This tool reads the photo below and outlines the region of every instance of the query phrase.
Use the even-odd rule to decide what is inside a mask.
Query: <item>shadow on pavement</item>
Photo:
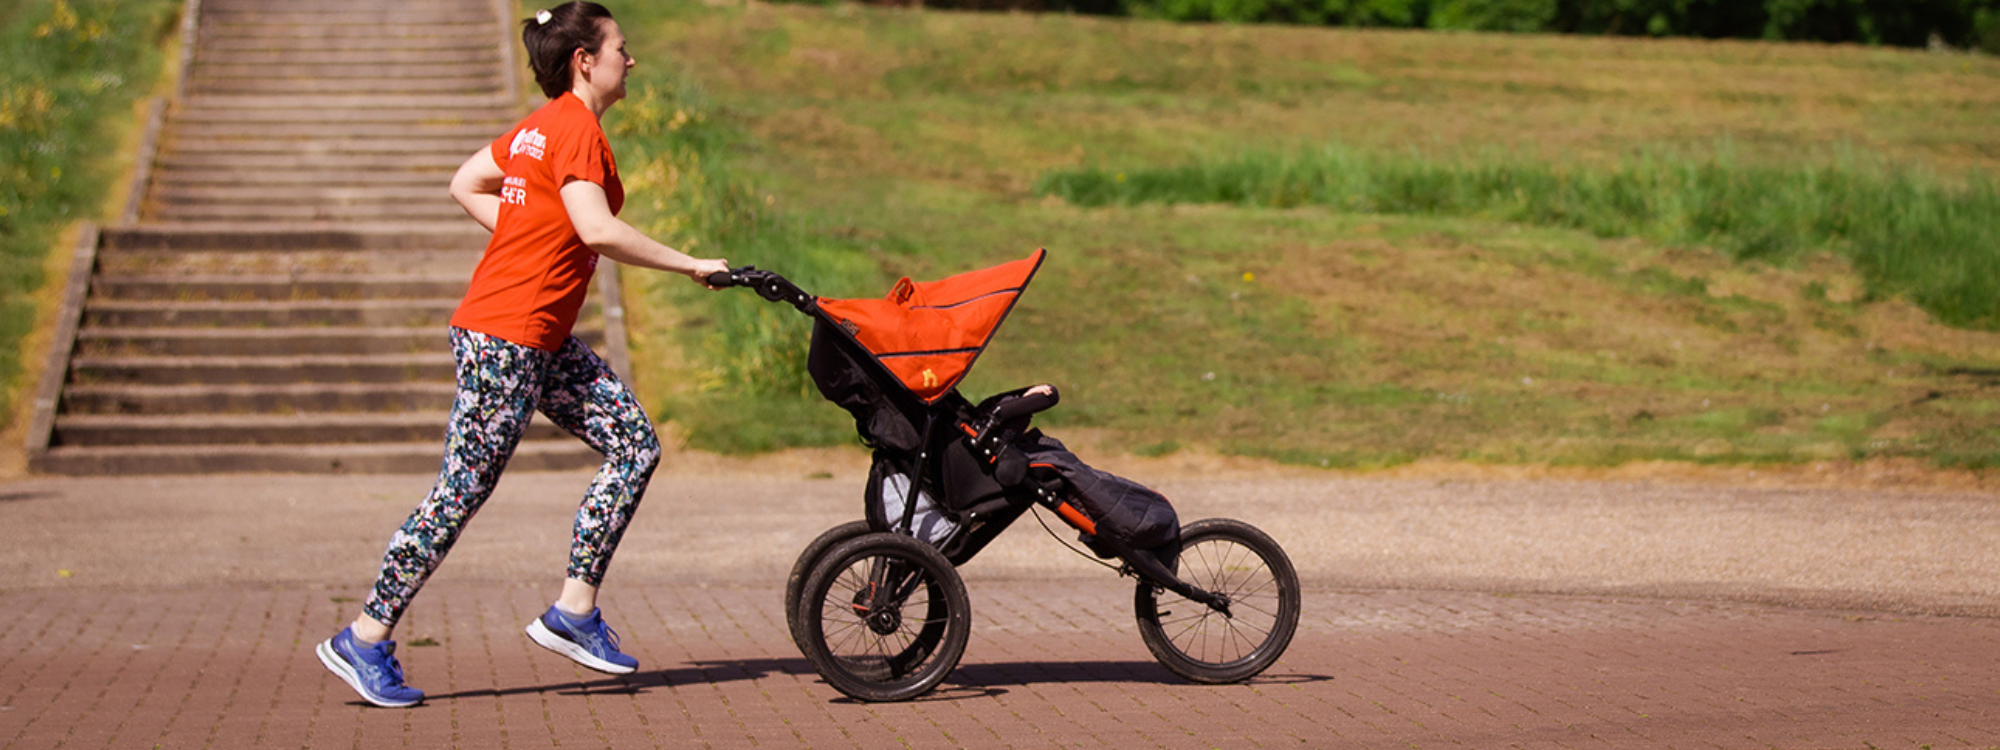
[[[1171,673],[1155,661],[1096,661],[1092,662],[1016,662],[961,665],[948,680],[953,683],[973,687],[987,687],[999,685],[1024,685],[1046,683],[1100,683],[1115,682],[1195,685]],[[1238,684],[1258,685],[1311,683],[1332,680],[1330,676],[1298,674],[1264,674]]]
[[[544,685],[497,689],[472,690],[428,695],[427,701],[482,697],[492,697],[549,692],[565,695],[604,694],[642,694],[652,689],[678,684],[713,684],[761,679],[774,673],[795,674],[814,674],[811,664],[803,658],[689,662],[689,666],[672,669],[637,672],[631,675],[611,676],[589,681],[565,681]]]
[[[1064,662],[1057,661],[962,664],[939,689],[916,700],[943,701],[1006,695],[1004,686],[1052,683],[1142,683],[1195,685],[1176,676],[1153,661],[1118,661]],[[811,662],[803,658],[691,661],[682,667],[586,681],[565,681],[544,685],[462,691],[428,695],[427,702],[465,698],[494,697],[550,692],[566,695],[605,694],[642,694],[651,690],[679,684],[712,684],[761,679],[774,674],[815,675]],[[1250,685],[1304,684],[1332,680],[1330,676],[1303,674],[1264,674],[1239,684]],[[830,699],[839,702],[853,702],[846,697],[835,697],[829,688]]]

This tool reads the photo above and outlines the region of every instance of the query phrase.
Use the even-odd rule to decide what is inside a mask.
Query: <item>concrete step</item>
[[[311,6],[289,3],[266,2],[253,5],[235,5],[216,8],[204,4],[202,18],[204,26],[236,22],[310,19],[316,23],[333,24],[347,18],[374,19],[417,24],[433,22],[468,22],[474,19],[496,24],[489,8],[477,2],[460,2],[442,3],[411,2],[401,6],[330,4]]]
[[[170,152],[158,161],[158,167],[168,170],[189,169],[278,170],[313,169],[377,170],[408,172],[454,171],[471,155],[469,150],[445,152],[387,153],[192,153]]]
[[[424,137],[398,133],[357,134],[346,137],[292,138],[249,137],[219,138],[196,138],[174,137],[164,143],[163,150],[177,154],[309,154],[313,155],[454,154],[460,161],[491,142],[492,137]]]
[[[306,107],[261,109],[243,108],[197,108],[184,106],[173,116],[174,128],[190,125],[221,126],[238,129],[242,132],[261,132],[266,126],[340,126],[356,132],[394,133],[406,128],[483,124],[495,137],[520,119],[520,112],[512,106],[496,105],[480,105],[461,109],[411,106],[384,107],[375,109],[331,106],[322,108]]]
[[[456,390],[453,383],[429,382],[392,384],[233,384],[131,385],[74,384],[63,391],[63,408],[70,414],[136,414],[140,415],[353,412],[449,411]]]
[[[392,11],[442,9],[447,8],[470,14],[491,14],[491,7],[483,0],[205,0],[202,5],[203,12],[251,11],[282,10],[288,12],[324,12],[370,10]]]
[[[189,109],[174,119],[174,123],[232,127],[248,133],[259,132],[268,125],[339,125],[358,133],[396,133],[425,126],[486,123],[496,136],[521,118],[519,110],[508,106],[484,105],[461,108],[390,106],[372,109],[327,105],[262,109],[244,108]],[[345,97],[349,94],[328,94],[327,97]]]
[[[199,74],[211,65],[239,65],[243,66],[276,65],[356,66],[389,65],[422,66],[445,64],[475,63],[498,66],[504,58],[496,43],[491,49],[459,49],[437,50],[422,48],[385,49],[356,51],[288,51],[280,49],[258,50],[237,49],[233,50],[198,49],[193,61],[193,73]]]
[[[79,355],[72,358],[71,376],[74,383],[101,383],[187,384],[204,383],[357,383],[450,382],[455,378],[453,359],[446,353],[379,355],[307,355],[280,357],[164,357]]]
[[[305,95],[283,96],[245,95],[209,95],[189,96],[181,102],[183,112],[213,111],[218,112],[295,111],[312,116],[326,110],[357,111],[368,115],[380,111],[418,111],[431,112],[448,118],[458,113],[490,108],[512,107],[517,102],[507,94],[427,95]]]
[[[274,5],[260,8],[203,9],[202,29],[229,29],[276,24],[375,28],[387,24],[422,25],[477,22],[493,28],[498,23],[484,9],[442,5],[428,7],[339,9],[298,9]]]
[[[293,140],[386,138],[411,137],[433,139],[464,139],[468,143],[488,143],[513,126],[511,121],[435,123],[405,123],[390,132],[379,132],[357,128],[347,123],[316,121],[247,123],[235,120],[200,122],[177,120],[168,130],[168,138],[177,140],[250,139]]]
[[[329,327],[319,328],[251,329],[236,328],[94,329],[79,333],[76,355],[91,357],[281,357],[335,355],[373,355],[450,353],[449,335],[439,326],[382,329]],[[601,346],[605,338],[602,329],[581,326],[573,334],[594,348]]]
[[[346,52],[372,52],[416,46],[435,51],[447,50],[473,52],[497,48],[499,41],[497,33],[485,32],[464,36],[368,35],[311,35],[283,36],[267,35],[210,37],[205,30],[201,45],[204,50],[221,51]]]
[[[441,203],[458,211],[458,206],[442,186],[387,185],[379,186],[316,185],[308,186],[284,185],[250,186],[222,185],[187,185],[172,187],[163,187],[153,193],[152,199],[164,205],[193,205],[218,203],[242,206],[268,204],[366,205],[425,203]]]
[[[274,276],[184,274],[141,276],[113,276],[100,274],[92,283],[92,303],[111,300],[132,301],[151,300],[177,302],[206,301],[280,301],[349,300],[399,298],[461,298],[470,282],[467,276],[397,275],[360,276],[347,274],[306,274]]]
[[[347,328],[301,329],[178,328],[162,329],[93,329],[79,332],[75,356],[93,358],[171,357],[176,358],[211,356],[236,357],[279,357],[351,354],[408,354],[449,352],[448,339],[436,326],[388,329],[353,329]]]
[[[441,204],[461,212],[457,202],[437,186],[221,186],[217,184],[192,184],[192,186],[161,186],[149,196],[163,208],[170,206],[203,206],[207,204],[229,204],[233,206],[263,206],[291,204],[307,204],[311,206],[382,206],[398,204]]]
[[[334,186],[358,188],[428,186],[435,190],[445,190],[451,175],[443,170],[409,171],[360,171],[349,169],[315,169],[283,170],[222,168],[185,169],[157,172],[152,184],[155,191],[194,186]]]
[[[457,297],[418,300],[400,299],[294,301],[217,301],[164,304],[157,301],[94,301],[84,307],[83,318],[85,327],[120,327],[125,328],[195,326],[281,327],[355,326],[392,327],[446,327],[461,300]]]
[[[203,13],[232,11],[245,12],[267,11],[275,9],[290,12],[328,12],[366,10],[394,11],[411,10],[450,9],[469,14],[486,14],[491,12],[491,6],[484,0],[205,0],[202,5]]]
[[[244,94],[264,92],[277,93],[364,94],[372,93],[387,94],[434,93],[452,94],[489,93],[497,91],[504,85],[502,76],[496,71],[489,75],[436,77],[432,78],[381,78],[358,76],[343,78],[273,78],[254,79],[240,78],[220,79],[199,77],[191,81],[189,91],[198,94]]]
[[[107,228],[101,232],[101,248],[108,250],[192,250],[273,251],[378,250],[483,250],[491,235],[475,222],[462,218],[451,222],[383,222],[362,226],[331,226],[307,222],[289,224],[212,222],[169,224],[148,223],[131,227]]]
[[[310,203],[297,205],[263,204],[250,205],[165,203],[155,210],[156,218],[167,221],[300,221],[309,220],[362,222],[381,220],[431,220],[442,221],[465,218],[466,214],[458,205],[447,200],[431,199],[417,202],[368,204]]]
[[[389,443],[435,441],[441,453],[448,422],[448,411],[392,413],[328,413],[277,415],[67,415],[56,422],[52,445],[88,446],[367,443]],[[527,439],[547,440],[568,435],[544,418],[530,421]]]
[[[236,13],[209,14],[204,17],[201,29],[203,44],[247,40],[264,40],[276,42],[312,42],[386,39],[471,41],[476,40],[489,44],[499,43],[499,27],[497,21],[484,14],[471,19],[445,11],[410,15],[377,13],[313,14],[296,13],[253,16]]]
[[[62,475],[173,475],[235,473],[279,473],[434,474],[439,470],[443,448],[441,439],[403,443],[245,446],[208,446],[186,445],[92,447],[58,446],[29,460],[31,471]],[[579,440],[567,436],[551,440],[528,440],[520,444],[509,463],[509,471],[560,471],[585,469],[601,465],[602,457]]]
[[[447,251],[401,250],[296,250],[276,252],[229,250],[103,250],[98,254],[97,273],[98,277],[195,277],[207,275],[243,276],[280,276],[288,278],[354,275],[388,276],[407,275],[467,280],[483,254],[479,248]]]
[[[226,81],[241,80],[366,78],[371,79],[453,77],[488,77],[498,80],[505,75],[497,64],[498,58],[487,60],[468,60],[461,56],[454,55],[420,65],[386,62],[349,63],[308,63],[293,61],[264,64],[205,62],[194,69],[190,78],[195,81]]]

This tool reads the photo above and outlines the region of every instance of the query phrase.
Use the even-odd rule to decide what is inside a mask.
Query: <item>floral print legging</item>
[[[393,628],[413,597],[449,551],[465,525],[488,498],[536,410],[604,455],[605,460],[577,511],[567,576],[597,586],[660,460],[660,446],[651,422],[632,393],[584,343],[572,336],[558,352],[548,352],[454,327],[449,334],[457,363],[457,397],[451,414],[441,472],[433,490],[392,537],[377,581],[362,609],[366,615]]]

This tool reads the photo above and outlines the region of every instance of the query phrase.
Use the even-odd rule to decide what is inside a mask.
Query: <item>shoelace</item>
[[[600,619],[599,625],[606,636],[610,646],[611,651],[616,652],[620,651],[620,636],[609,625]]]
[[[353,645],[356,653],[355,666],[365,675],[373,673],[384,673],[392,680],[388,685],[392,687],[404,685],[404,676],[399,661],[394,655],[394,649],[393,645],[381,651],[383,657],[380,667],[361,656],[362,652],[373,650],[361,647],[358,642]]]
[[[394,656],[393,650],[385,655],[386,666],[390,676],[393,678],[393,685],[401,687],[404,683],[404,675],[399,660]]]
[[[599,643],[608,643],[610,652],[620,652],[620,637],[600,616],[593,619],[590,623],[586,623],[587,632],[576,633],[581,637],[586,648],[596,652]],[[594,624],[595,628],[587,627]]]

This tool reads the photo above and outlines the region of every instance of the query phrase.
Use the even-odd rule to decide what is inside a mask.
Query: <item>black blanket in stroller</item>
[[[1173,560],[1179,549],[1179,523],[1175,509],[1166,497],[1140,483],[1087,465],[1059,441],[1034,429],[1013,442],[1031,464],[1052,466],[1073,489],[1085,512],[1096,525],[1098,536],[1105,536],[1134,549],[1153,550],[1164,562]],[[1111,557],[1100,550],[1100,556]],[[1096,541],[1086,538],[1086,544]]]

